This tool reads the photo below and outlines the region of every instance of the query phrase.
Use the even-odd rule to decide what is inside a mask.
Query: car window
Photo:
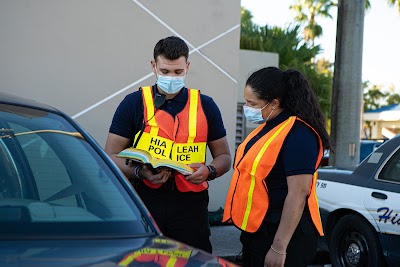
[[[71,179],[62,161],[52,148],[42,137],[43,134],[30,134],[19,137],[18,140],[25,155],[28,164],[31,170],[36,186],[39,200],[45,200],[57,192],[72,185]],[[62,205],[78,206],[78,203],[75,194],[55,200],[51,203]],[[30,130],[20,125],[9,123],[10,127],[17,132],[28,132]],[[66,140],[68,143],[74,140]]]
[[[27,108],[8,105],[0,105],[0,167],[0,223],[0,229],[2,223],[9,224],[9,231],[17,233],[20,229],[15,224],[27,224],[27,235],[32,234],[53,235],[58,234],[72,236],[84,233],[90,236],[144,234],[150,232],[148,225],[136,203],[129,195],[111,169],[97,152],[68,121],[59,115]]]
[[[378,177],[379,180],[391,181],[392,182],[400,183],[400,150],[394,154],[384,167],[380,173]]]

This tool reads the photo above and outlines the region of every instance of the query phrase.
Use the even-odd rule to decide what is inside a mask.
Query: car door
[[[382,233],[392,234],[400,236],[400,150],[396,149],[394,153],[384,162],[373,178],[366,184],[367,194],[365,195],[364,202],[365,206],[374,219],[378,227]]]

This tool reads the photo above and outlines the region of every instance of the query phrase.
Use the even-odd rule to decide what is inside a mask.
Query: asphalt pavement
[[[213,250],[213,254],[225,258],[234,258],[241,253],[242,246],[240,240],[240,232],[237,228],[232,225],[226,225],[222,226],[211,226],[211,235],[210,239],[212,244]]]
[[[211,235],[210,239],[212,244],[213,250],[213,254],[220,257],[224,258],[230,261],[239,265],[241,264],[240,259],[241,258],[237,256],[241,253],[242,247],[240,240],[240,232],[237,228],[232,225],[219,225],[215,226],[211,226]],[[320,259],[317,259],[322,263],[317,263],[307,267],[328,267],[332,265],[326,262],[326,255],[321,255]]]

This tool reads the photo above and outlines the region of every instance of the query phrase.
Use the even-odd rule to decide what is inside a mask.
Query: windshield
[[[92,237],[147,235],[152,231],[142,214],[110,168],[95,150],[68,121],[59,115],[39,110],[16,106],[0,104],[0,236],[3,238],[8,236],[28,238],[32,236],[55,238],[60,236],[71,238],[79,236]]]

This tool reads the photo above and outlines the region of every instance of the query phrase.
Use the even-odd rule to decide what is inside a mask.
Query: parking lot
[[[240,265],[240,257],[238,257],[241,251],[240,235],[240,231],[234,226],[229,225],[227,226],[215,226],[211,227],[211,242],[213,246],[213,254],[224,258],[236,264]],[[328,256],[326,253],[318,253],[317,262],[309,267],[330,267]]]

